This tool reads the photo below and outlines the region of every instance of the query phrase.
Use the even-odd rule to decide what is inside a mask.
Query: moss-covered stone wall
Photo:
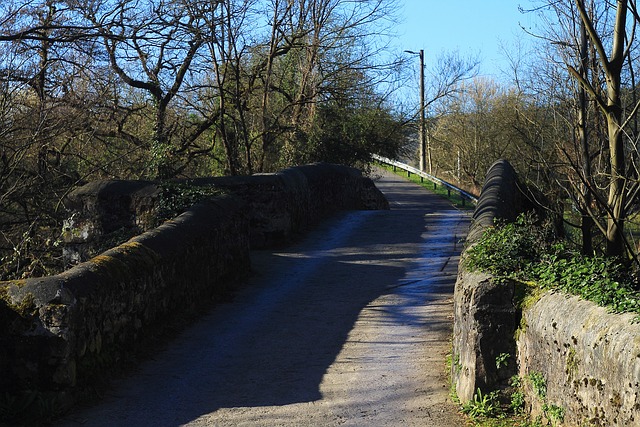
[[[489,274],[465,271],[464,263],[461,263],[455,287],[454,306],[453,361],[451,371],[452,381],[460,401],[464,403],[472,400],[478,388],[485,392],[495,390],[507,382],[510,376],[516,372],[514,362],[498,368],[495,361],[500,354],[515,354],[515,343],[513,336],[518,324],[513,299],[515,291],[514,284],[504,280],[498,281]],[[487,177],[472,218],[471,228],[467,238],[467,245],[473,244],[482,234],[485,228],[493,225],[495,219],[514,221],[518,215],[531,207],[526,196],[523,185],[519,183],[514,169],[507,161],[501,160],[494,163],[487,172]]]
[[[514,303],[518,284],[509,280],[498,280],[489,274],[467,271],[461,262],[454,298],[454,327],[451,375],[457,395],[462,403],[472,400],[478,388],[486,393],[506,387],[511,376],[518,375],[526,398],[526,410],[533,420],[540,415],[553,426],[623,426],[640,425],[640,326],[631,315],[612,314],[590,302],[558,293],[548,292],[520,308]],[[526,201],[526,192],[512,168],[504,162],[499,162],[490,171],[476,210],[468,243],[472,245],[484,228],[493,224],[494,218],[513,219],[521,212],[531,207]],[[506,364],[498,364],[497,359],[506,355]]]
[[[71,244],[93,244],[114,230],[139,228],[146,231],[55,276],[0,283],[0,405],[26,404],[44,396],[62,407],[72,403],[78,391],[85,390],[116,367],[124,366],[136,352],[166,331],[166,326],[177,319],[193,316],[204,306],[209,306],[240,284],[250,268],[250,247],[263,248],[284,243],[314,223],[337,211],[347,209],[388,209],[386,200],[369,179],[365,178],[355,169],[335,165],[317,164],[265,175],[213,178],[194,181],[194,185],[213,185],[226,190],[226,195],[207,198],[176,217],[155,228],[144,223],[157,202],[157,185],[149,182],[110,181],[89,184],[72,194],[70,218],[65,231]]]
[[[553,424],[560,426],[629,426],[640,425],[640,326],[631,314],[612,314],[591,302],[557,293],[548,293],[523,311],[522,329],[517,338],[519,374],[523,381],[527,397],[527,409],[533,416],[550,414],[550,408],[558,408],[564,415],[563,421]],[[531,380],[537,376],[546,386],[546,396],[540,396]]]
[[[70,269],[59,275],[17,282],[0,282],[0,368],[3,374],[0,378],[0,392],[9,394],[30,392],[50,393],[67,402],[73,401],[73,392],[78,385],[86,386],[132,356],[152,338],[161,334],[167,321],[191,314],[208,302],[221,298],[240,282],[242,275],[249,270],[249,222],[242,202],[228,197],[222,197],[193,207],[178,217]]]
[[[334,212],[345,209],[388,209],[388,203],[369,178],[363,177],[359,170],[339,165],[320,163],[286,169],[277,173],[246,176],[202,178],[193,180],[172,180],[173,185],[216,189],[239,198],[246,203],[250,224],[250,245],[255,249],[287,243],[298,233]],[[65,201],[71,213],[63,228],[64,256],[69,264],[85,261],[109,240],[120,235],[136,235],[153,227],[156,214],[162,203],[162,183],[139,181],[102,181],[90,183],[73,191]]]

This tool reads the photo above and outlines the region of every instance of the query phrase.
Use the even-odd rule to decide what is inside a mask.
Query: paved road
[[[385,174],[376,183],[390,200],[392,211],[347,212],[321,225],[300,242],[277,252],[255,252],[252,257],[254,274],[247,286],[229,303],[219,306],[178,337],[167,349],[143,365],[133,377],[117,381],[100,405],[71,414],[58,424],[64,426],[380,426],[456,426],[464,424],[449,398],[444,366],[452,325],[452,296],[460,245],[468,226],[468,217],[437,197],[403,179]]]

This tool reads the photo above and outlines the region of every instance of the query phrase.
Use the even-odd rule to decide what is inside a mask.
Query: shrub
[[[632,275],[621,259],[596,256],[584,256],[574,249],[568,248],[564,242],[552,242],[541,228],[537,226],[531,216],[521,215],[514,223],[500,224],[486,230],[482,237],[466,251],[465,265],[471,270],[481,270],[499,277],[508,277],[536,283],[538,287],[545,289],[555,289],[584,298],[617,313],[632,312],[640,314],[640,293],[636,289]]]

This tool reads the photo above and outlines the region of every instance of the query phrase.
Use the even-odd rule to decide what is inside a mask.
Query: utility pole
[[[428,173],[432,175],[431,152],[427,148],[426,135],[425,112],[424,63],[424,50],[422,49],[418,52],[406,50],[405,52],[411,54],[419,56],[420,62],[420,112],[419,135],[419,163],[421,171],[426,171],[427,161],[427,151],[428,153]]]

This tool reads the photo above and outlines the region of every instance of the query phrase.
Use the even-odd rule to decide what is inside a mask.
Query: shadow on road
[[[396,210],[348,212],[334,218],[314,230],[302,241],[280,252],[253,252],[252,260],[254,275],[233,301],[217,307],[185,332],[165,351],[144,366],[136,376],[117,382],[102,405],[73,415],[60,425],[99,426],[103,425],[170,426],[183,425],[221,408],[250,408],[319,401],[323,397],[320,388],[323,377],[342,349],[354,324],[365,307],[385,293],[396,292],[409,305],[424,304],[427,300],[438,301],[438,294],[452,294],[453,278],[436,272],[444,269],[451,250],[451,232],[427,234],[427,228],[441,224],[444,230],[450,230],[446,212],[434,210],[434,206],[421,206],[404,193],[402,198],[393,200]],[[451,324],[435,324],[396,307],[370,305],[367,309],[385,311],[380,328],[399,323],[412,323],[439,330],[450,330]],[[421,278],[428,272],[435,275],[428,290]],[[430,263],[421,262],[426,250],[432,252]]]

